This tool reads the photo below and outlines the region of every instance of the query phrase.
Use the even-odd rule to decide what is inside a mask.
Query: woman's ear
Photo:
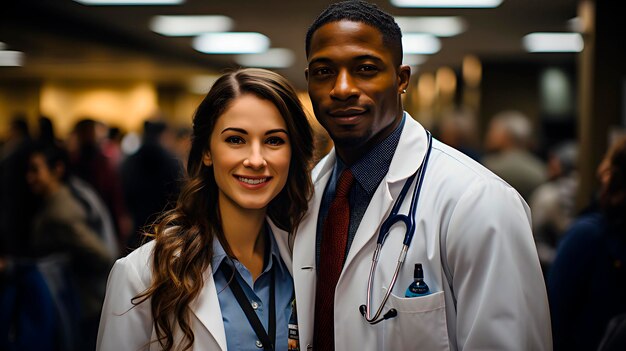
[[[203,159],[203,164],[208,167],[212,166],[212,159],[209,151],[208,151],[204,154]]]

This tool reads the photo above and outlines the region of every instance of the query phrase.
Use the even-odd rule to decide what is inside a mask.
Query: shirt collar
[[[394,131],[381,142],[376,145],[363,157],[355,163],[350,168],[355,179],[371,197],[380,183],[384,178],[388,171],[394,154],[398,144],[406,118],[406,113],[405,113],[400,124],[394,130]],[[335,166],[335,173],[337,177],[346,166],[337,156],[337,162]]]
[[[269,237],[270,241],[270,251],[269,260],[267,265],[264,269],[263,273],[270,270],[276,262],[280,262],[281,258],[279,249],[270,226],[266,222],[265,227],[267,237]],[[213,243],[213,255],[212,259],[211,264],[212,273],[215,274],[219,267],[222,263],[228,257],[225,251],[218,238],[214,236]],[[279,269],[281,273],[284,273],[284,269],[286,269],[283,264],[278,264]]]

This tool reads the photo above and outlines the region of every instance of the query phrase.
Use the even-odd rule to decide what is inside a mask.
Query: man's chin
[[[336,148],[345,149],[352,149],[360,147],[367,141],[367,138],[365,137],[350,136],[340,137],[337,136],[332,138],[334,144]]]

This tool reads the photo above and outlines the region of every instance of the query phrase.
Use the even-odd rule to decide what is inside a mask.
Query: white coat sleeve
[[[107,284],[106,295],[102,311],[98,334],[96,351],[149,350],[153,323],[151,313],[149,300],[135,306],[131,303],[132,299],[147,288],[150,279],[146,281],[145,272],[140,273],[130,260],[122,258],[115,263],[110,273]]]
[[[458,202],[451,217],[447,233],[446,257],[452,276],[452,287],[456,302],[456,342],[460,350],[552,350],[549,310],[545,285],[531,231],[529,208],[516,191],[504,183],[493,179],[482,179],[468,188]]]

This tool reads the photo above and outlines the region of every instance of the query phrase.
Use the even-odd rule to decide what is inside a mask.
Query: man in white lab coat
[[[545,288],[532,236],[528,206],[515,190],[488,170],[456,150],[433,139],[428,164],[423,166],[424,178],[415,215],[416,229],[404,262],[381,315],[395,308],[395,315],[376,324],[369,324],[360,311],[368,297],[368,277],[381,223],[387,218],[407,179],[418,171],[429,150],[427,131],[402,108],[401,96],[409,85],[410,67],[402,65],[402,47],[400,30],[392,17],[370,4],[358,0],[333,4],[321,14],[309,29],[306,44],[308,66],[306,70],[309,92],[317,118],[333,139],[335,147],[316,167],[313,173],[315,193],[310,203],[310,210],[297,231],[293,249],[293,264],[301,350],[551,350],[552,346],[548,305]],[[390,285],[402,246],[406,228],[401,222],[393,226],[382,248],[371,290],[371,315],[376,311]],[[430,294],[405,299],[405,291],[414,280],[414,267],[421,263]],[[408,213],[413,185],[401,205],[400,213]],[[337,193],[348,191],[343,201]]]

